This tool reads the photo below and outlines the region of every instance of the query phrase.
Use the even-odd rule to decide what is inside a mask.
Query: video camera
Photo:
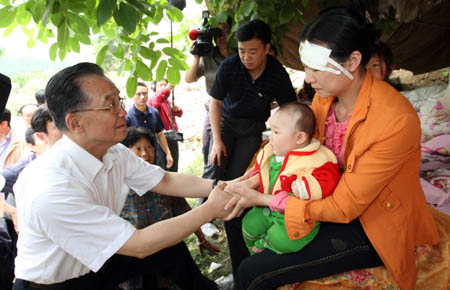
[[[214,50],[214,46],[212,42],[213,37],[219,37],[223,32],[218,28],[211,28],[210,24],[208,24],[209,16],[209,10],[203,10],[202,15],[203,21],[202,28],[198,30],[194,29],[189,32],[189,37],[191,40],[195,40],[195,44],[194,49],[190,50],[191,54],[202,56],[213,56]]]

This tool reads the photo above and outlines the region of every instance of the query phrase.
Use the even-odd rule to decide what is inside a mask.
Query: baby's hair
[[[315,117],[313,111],[307,104],[292,102],[287,104],[282,105],[278,111],[279,112],[284,112],[291,115],[295,117],[295,129],[300,132],[305,132],[308,136],[310,140],[313,136],[315,131],[316,123]]]

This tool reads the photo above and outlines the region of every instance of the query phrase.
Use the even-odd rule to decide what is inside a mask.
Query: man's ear
[[[48,139],[46,134],[42,132],[35,132],[35,136],[40,140],[45,143],[48,144]]]
[[[351,73],[355,72],[359,67],[361,63],[362,56],[360,52],[359,51],[355,51],[351,53],[348,60],[349,64],[348,71]]]
[[[305,132],[301,131],[296,133],[297,135],[296,143],[299,145],[303,144],[304,143],[308,140],[308,136]]]
[[[271,45],[272,44],[268,43],[264,45],[264,49],[266,54],[268,54],[270,51]]]
[[[80,116],[76,113],[68,113],[65,118],[65,122],[69,132],[73,132],[75,131],[82,130],[81,122]]]

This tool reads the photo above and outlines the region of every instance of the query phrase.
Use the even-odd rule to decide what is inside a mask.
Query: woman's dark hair
[[[239,27],[236,32],[236,38],[238,42],[242,42],[250,40],[254,38],[258,39],[262,41],[264,45],[271,43],[271,31],[269,25],[264,22],[260,20],[252,20],[244,24]]]
[[[352,52],[359,51],[362,55],[361,66],[365,67],[373,53],[377,50],[379,43],[379,39],[374,27],[366,17],[364,7],[357,1],[350,1],[351,3],[346,7],[337,7],[329,8],[323,11],[311,22],[306,26],[300,35],[300,42],[307,40],[312,43],[325,45],[332,50],[331,57],[338,62],[342,63],[346,61]]]
[[[127,134],[126,138],[121,142],[124,145],[129,148],[133,147],[141,138],[146,138],[151,144],[155,149],[156,143],[156,141],[154,136],[148,129],[141,127],[128,127],[126,130]]]
[[[63,131],[68,129],[65,123],[65,118],[67,114],[75,111],[81,109],[84,104],[88,102],[88,97],[82,92],[80,87],[82,78],[89,75],[98,75],[104,77],[104,73],[102,68],[96,64],[84,62],[61,70],[50,79],[46,87],[45,94],[48,107],[58,129]]]

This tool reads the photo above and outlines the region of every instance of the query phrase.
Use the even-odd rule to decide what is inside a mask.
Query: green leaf
[[[31,48],[35,45],[35,41],[32,39],[28,39],[27,42],[27,48]]]
[[[218,23],[224,23],[226,22],[228,17],[228,13],[225,11],[223,10],[215,17]]]
[[[168,39],[164,38],[158,38],[156,42],[159,43],[163,43],[161,44],[166,43],[170,43],[170,41]]]
[[[55,61],[58,47],[58,43],[57,42],[53,44],[52,44],[49,50],[49,56],[52,61]]]
[[[5,6],[11,5],[10,4],[10,0],[0,0],[0,4],[1,4]]]
[[[16,14],[16,9],[10,6],[5,6],[4,8],[0,9],[0,28],[3,28],[9,26],[14,21]]]
[[[308,5],[309,7],[309,2],[311,1],[307,0],[302,0],[301,2],[304,8],[305,6],[305,9]]]
[[[167,66],[167,61],[165,60],[161,60],[157,68],[156,73],[156,81],[159,81],[163,79],[165,75]]]
[[[58,28],[57,34],[57,38],[58,44],[60,49],[64,49],[66,47],[69,36],[69,30],[65,22],[63,22]]]
[[[132,33],[136,30],[139,15],[135,8],[132,6],[123,2],[121,2],[119,7],[117,20],[119,20],[117,24],[123,27],[127,32]]]
[[[124,51],[122,45],[118,44],[117,48],[115,52],[112,52],[113,55],[119,59],[123,59],[124,55]]]
[[[183,15],[181,11],[176,7],[172,8],[174,9],[167,9],[166,12],[170,20],[174,22],[178,22],[182,21],[183,17]]]
[[[295,10],[291,9],[292,8],[288,5],[285,5],[281,10],[279,16],[280,25],[287,24],[292,18],[294,16]]]
[[[196,0],[194,1],[198,4],[202,4],[203,0]]]
[[[243,4],[245,5],[243,8],[243,14],[247,17],[248,17],[255,7],[255,2],[253,1],[247,1]]]
[[[169,60],[169,64],[173,67],[174,67],[178,70],[182,70],[184,71],[189,69],[189,67],[185,62],[175,58],[170,58]]]
[[[148,66],[143,63],[144,62],[138,61],[137,60],[136,66],[136,70],[137,74],[142,80],[147,81],[151,81],[152,79],[152,73]]]
[[[87,8],[85,1],[86,0],[71,0],[69,1],[68,2],[68,6],[71,11],[80,12],[85,12]]]
[[[182,54],[178,49],[170,47],[166,47],[162,49],[165,54],[172,57],[180,58],[184,58],[183,52]]]
[[[69,40],[70,46],[72,50],[78,53],[80,53],[80,46],[78,40],[74,38],[70,38]]]
[[[161,51],[155,51],[155,55],[156,54],[151,60],[151,62],[150,69],[153,70],[156,66],[156,65],[162,54]]]
[[[106,24],[102,26],[102,29],[106,36],[108,36],[109,38],[113,38],[117,35],[116,34],[115,26],[107,24]]]
[[[81,34],[89,35],[90,33],[90,29],[88,24],[83,18],[76,14],[70,12],[66,14],[68,15],[68,21],[70,26],[75,32],[79,32]]]
[[[174,58],[170,58],[169,61],[168,61],[171,66],[174,67],[179,70],[185,71],[189,69],[189,67],[185,62],[178,60],[180,59]]]
[[[50,19],[53,24],[57,27],[61,25],[61,24],[64,20],[65,19],[64,15],[60,10],[59,12],[51,15]]]
[[[3,34],[4,37],[8,36],[9,34],[13,32],[18,25],[18,23],[16,22],[14,22],[6,28]]]
[[[147,59],[154,59],[152,58],[156,57],[156,52],[144,46],[141,46],[140,49],[139,54],[143,57]]]
[[[103,46],[97,54],[96,61],[96,62],[100,67],[103,63],[106,52],[108,49],[108,45],[104,45],[106,46]]]
[[[75,36],[78,40],[80,42],[87,45],[90,45],[91,43],[89,36],[84,34],[76,34]]]
[[[163,17],[163,12],[162,8],[158,6],[155,10],[155,14],[153,18],[150,18],[150,21],[154,24],[156,25],[159,24],[159,23]]]
[[[116,5],[117,1],[115,0],[100,0],[99,7],[98,5],[97,12],[97,24],[99,27],[101,26],[109,20],[113,14],[114,10],[116,9]]]
[[[167,71],[167,81],[171,84],[176,85],[180,82],[181,78],[179,70],[173,67],[169,67]]]
[[[135,95],[137,88],[137,80],[133,75],[129,77],[127,81],[126,88],[127,94],[129,98],[131,98]]]
[[[29,22],[31,18],[31,17],[30,13],[26,10],[26,5],[24,4],[20,4],[22,5],[17,6],[16,10],[17,10],[16,18],[16,22],[21,25],[24,26],[26,26]]]
[[[60,48],[59,51],[58,55],[59,55],[60,60],[63,61],[65,57],[66,53],[67,52],[65,48]]]
[[[43,14],[46,7],[46,1],[44,0],[37,0],[32,10],[32,16],[35,23],[39,23],[39,22],[41,19]]]
[[[96,0],[86,0],[86,9],[85,13],[88,15],[92,16],[96,16],[95,10],[96,4]]]

